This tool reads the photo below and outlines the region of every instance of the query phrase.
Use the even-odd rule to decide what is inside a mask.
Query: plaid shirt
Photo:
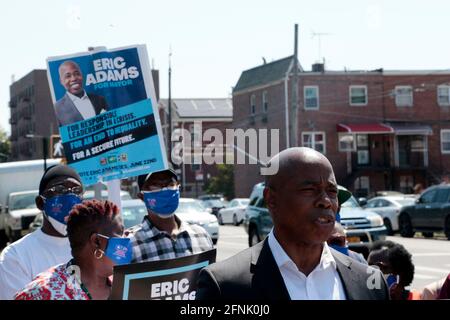
[[[133,255],[131,263],[135,263],[176,258],[198,253],[208,250],[213,249],[213,244],[210,236],[205,229],[200,226],[193,224],[188,224],[179,220],[179,217],[174,216],[179,226],[179,232],[174,240],[166,231],[161,231],[154,226],[146,216],[141,224],[129,229],[127,235],[130,239],[133,250]]]

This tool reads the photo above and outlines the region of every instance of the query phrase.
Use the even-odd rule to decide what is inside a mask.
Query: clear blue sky
[[[318,37],[312,37],[312,33],[330,33],[321,37],[321,56],[325,56],[328,69],[341,70],[345,67],[349,69],[450,69],[450,42],[448,37],[450,2],[443,0],[418,1],[414,0],[367,1],[361,0],[307,0],[277,1],[253,0],[199,1],[181,0],[149,1],[132,0],[124,1],[44,0],[32,1],[17,0],[3,3],[0,12],[0,25],[2,45],[0,81],[0,125],[9,132],[9,87],[12,75],[19,79],[33,69],[45,67],[45,59],[49,56],[85,51],[88,46],[106,46],[111,48],[134,44],[146,44],[151,58],[156,68],[160,70],[161,97],[167,97],[167,75],[169,46],[173,50],[172,63],[173,71],[172,96],[176,98],[193,97],[226,97],[231,95],[231,87],[236,84],[241,71],[261,64],[264,56],[268,62],[293,54],[294,23],[299,23],[299,58],[304,68],[309,70],[312,63],[319,58]]]

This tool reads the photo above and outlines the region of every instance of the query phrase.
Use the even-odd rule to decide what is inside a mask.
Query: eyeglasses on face
[[[64,185],[60,184],[61,185],[56,185],[46,190],[43,195],[47,197],[72,193],[76,194],[77,195],[81,195],[83,194],[83,190],[82,186],[78,186],[68,187]]]
[[[173,190],[177,189],[178,187],[178,182],[171,180],[173,181],[157,182],[152,182],[147,185],[146,191],[158,191],[166,189]]]

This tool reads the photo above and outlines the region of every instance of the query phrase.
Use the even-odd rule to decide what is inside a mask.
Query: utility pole
[[[171,58],[172,52],[170,47],[169,55],[169,59],[168,80],[168,106],[169,110],[168,131],[168,138],[167,136],[168,142],[167,141],[168,150],[168,160],[171,164],[171,157],[172,147],[171,143],[172,125],[172,116],[171,95]]]
[[[44,173],[47,169],[47,163],[48,145],[48,141],[47,137],[43,136],[42,139],[43,154],[44,162]]]
[[[298,147],[298,24],[295,24],[294,50],[294,55],[293,60],[294,58],[293,69],[294,67],[292,86],[292,104],[290,120],[290,126],[289,130],[290,134],[290,147]]]

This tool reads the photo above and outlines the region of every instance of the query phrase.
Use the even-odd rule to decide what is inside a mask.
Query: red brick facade
[[[414,184],[421,183],[426,186],[440,181],[443,175],[450,172],[450,154],[441,153],[441,129],[450,129],[450,106],[438,105],[438,85],[450,85],[450,72],[438,71],[410,71],[400,72],[376,70],[364,72],[300,72],[298,84],[298,145],[303,145],[310,132],[323,133],[325,138],[324,152],[333,165],[338,183],[343,185],[362,196],[381,190],[396,190],[410,193]],[[286,122],[285,117],[286,95],[285,81],[281,80],[233,92],[233,128],[280,128],[280,151],[286,147]],[[392,129],[389,133],[362,133],[360,137],[354,136],[354,151],[340,151],[337,124],[383,124]],[[248,197],[254,184],[262,181],[263,177],[259,175],[259,165],[235,165],[235,192],[237,197]],[[304,91],[306,86],[318,87],[318,109],[305,108]],[[401,92],[412,92],[412,106],[397,106],[396,99],[400,102],[408,101],[408,95],[402,98]],[[262,96],[265,90],[268,103],[267,113],[263,111]],[[287,85],[287,100],[290,108],[292,102],[290,81]],[[350,105],[350,86],[362,86],[353,88],[353,102],[365,101],[356,105]],[[251,115],[252,94],[256,105],[255,115]],[[410,86],[410,89],[396,91],[396,86]],[[364,91],[366,95],[359,100],[356,93]],[[318,140],[322,138],[319,134],[315,136]],[[359,140],[360,146],[356,146]]]

